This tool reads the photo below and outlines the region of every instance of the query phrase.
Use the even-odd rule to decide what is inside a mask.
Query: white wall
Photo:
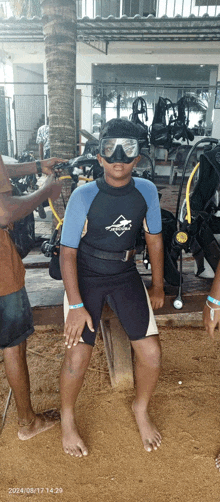
[[[5,97],[8,98],[10,118],[11,120],[11,124],[7,122],[7,132],[8,146],[8,150],[9,156],[13,156],[15,152],[15,138],[14,115],[14,111],[12,106],[13,100],[14,88],[13,84],[9,84],[9,82],[13,82],[13,68],[11,63],[9,59],[7,59],[3,62],[0,62],[0,80],[1,84],[4,84],[5,93]]]
[[[214,109],[213,119],[213,123],[212,136],[214,138],[220,139],[220,109]],[[218,72],[218,76],[217,80],[220,81],[220,65],[219,63]]]
[[[92,89],[91,85],[78,85],[77,88],[81,90],[81,128],[86,130],[91,133],[92,129]],[[76,68],[77,82],[85,84],[92,84],[92,61],[90,57],[84,58],[77,50],[76,64]],[[85,137],[81,139],[85,142]]]
[[[15,112],[17,136],[17,154],[20,155],[23,150],[27,147],[28,142],[31,138],[35,128],[41,123],[43,123],[42,118],[45,112],[44,100],[43,71],[43,64],[26,64],[22,63],[14,65],[13,69],[14,71],[14,96]]]

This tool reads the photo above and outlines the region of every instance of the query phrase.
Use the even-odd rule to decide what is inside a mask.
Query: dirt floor
[[[220,449],[220,385],[220,337],[213,343],[201,328],[182,329],[160,328],[163,353],[163,367],[160,378],[151,406],[151,414],[163,437],[162,445],[157,452],[148,453],[144,451],[131,410],[133,391],[119,393],[111,389],[102,339],[99,336],[78,403],[78,422],[80,432],[89,448],[89,454],[87,458],[76,459],[62,453],[59,422],[54,428],[28,441],[22,442],[17,439],[16,412],[13,397],[10,404],[4,428],[0,440],[1,469],[0,488],[0,500],[4,502],[28,500],[39,502],[49,501],[78,502],[220,502],[220,473],[216,470],[214,460]],[[64,350],[62,333],[59,327],[45,326],[37,328],[35,334],[28,340],[28,361],[31,378],[32,400],[36,411],[51,408],[59,408],[59,373]],[[2,384],[0,394],[2,414],[4,409],[9,389],[5,378],[3,361],[0,355],[0,377]]]

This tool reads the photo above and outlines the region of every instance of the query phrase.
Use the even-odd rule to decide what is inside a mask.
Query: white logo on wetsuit
[[[128,220],[122,215],[120,215],[113,223],[113,224],[104,228],[107,230],[115,232],[115,234],[119,237],[126,231],[130,230],[132,226],[131,221],[132,223],[132,220]]]

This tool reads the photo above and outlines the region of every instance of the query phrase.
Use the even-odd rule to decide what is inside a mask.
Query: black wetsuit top
[[[118,252],[134,248],[137,234],[143,224],[146,232],[157,234],[161,232],[161,217],[157,190],[154,184],[148,180],[133,177],[127,185],[120,187],[114,187],[106,183],[103,177],[95,181],[78,187],[72,194],[68,203],[65,215],[61,239],[61,245],[78,249],[78,266],[81,273],[87,275],[115,275],[135,267],[133,259],[128,262],[98,259],[80,250],[80,241],[103,251]]]

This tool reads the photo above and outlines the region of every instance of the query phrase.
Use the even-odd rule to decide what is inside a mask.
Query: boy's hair
[[[104,138],[135,138],[139,140],[141,136],[141,132],[139,127],[135,124],[125,119],[111,119],[110,121],[106,122],[100,132],[100,136],[99,140],[103,139]]]

